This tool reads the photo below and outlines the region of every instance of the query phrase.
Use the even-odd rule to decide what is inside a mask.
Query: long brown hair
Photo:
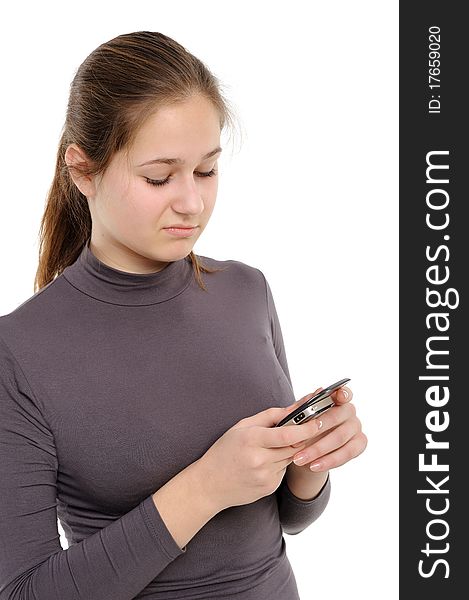
[[[68,266],[74,262],[91,236],[92,222],[87,199],[74,184],[65,160],[65,152],[70,144],[76,143],[89,158],[89,164],[75,165],[75,169],[86,176],[104,173],[116,151],[123,150],[125,154],[133,143],[140,128],[152,114],[162,106],[186,100],[195,94],[202,95],[212,102],[219,115],[221,132],[227,124],[231,130],[236,123],[235,114],[223,94],[220,81],[204,64],[173,39],[159,32],[139,31],[120,35],[99,46],[86,58],[77,70],[71,84],[66,117],[59,144],[54,177],[48,193],[39,231],[39,262],[34,283],[35,292],[51,282]],[[200,272],[210,273],[221,270],[203,265],[192,250],[189,255],[197,282],[206,291]]]

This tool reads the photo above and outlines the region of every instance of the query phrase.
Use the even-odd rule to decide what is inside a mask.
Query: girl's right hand
[[[292,461],[292,457],[307,444],[303,444],[294,448],[292,446],[310,438],[318,432],[318,424],[314,418],[301,425],[278,427],[274,427],[287,413],[291,407],[283,408],[273,407],[242,419],[224,433],[205,453],[198,461],[201,468],[204,484],[219,510],[234,506],[248,504],[272,493],[279,487],[288,466]]]

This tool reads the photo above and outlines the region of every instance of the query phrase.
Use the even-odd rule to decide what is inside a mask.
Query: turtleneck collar
[[[160,271],[154,273],[140,274],[123,271],[113,268],[99,260],[91,251],[87,242],[75,262],[64,269],[63,274],[64,278],[77,289],[94,298],[108,303],[129,306],[140,306],[156,304],[171,299],[185,290],[191,282],[193,275],[191,260],[187,257],[169,263]]]

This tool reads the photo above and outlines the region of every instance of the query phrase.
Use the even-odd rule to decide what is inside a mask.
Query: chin
[[[193,246],[187,247],[182,248],[178,251],[169,252],[163,255],[160,255],[159,260],[164,261],[170,262],[179,260],[184,258],[189,255],[192,250],[193,250]]]

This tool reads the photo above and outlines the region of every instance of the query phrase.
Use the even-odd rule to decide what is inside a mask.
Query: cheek
[[[215,206],[218,188],[218,179],[212,184],[214,185],[207,186],[207,190],[204,198],[204,202],[205,212],[207,215],[211,215]]]
[[[148,184],[144,182],[143,184],[134,185],[127,190],[129,191],[120,198],[117,216],[120,222],[120,226],[126,229],[137,227],[141,229],[147,227],[153,227],[159,220],[164,210],[165,204],[164,193],[158,193]]]

